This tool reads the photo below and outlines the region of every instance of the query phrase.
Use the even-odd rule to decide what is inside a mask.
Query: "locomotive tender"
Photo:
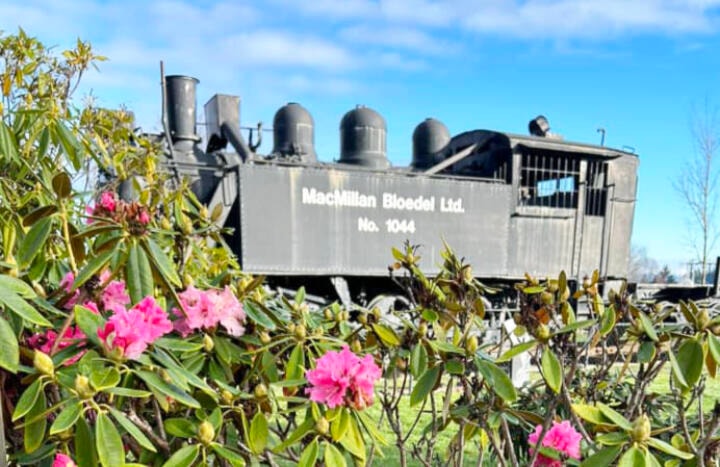
[[[621,279],[627,276],[637,180],[637,155],[600,146],[566,142],[550,134],[544,117],[530,121],[531,136],[484,130],[469,131],[452,137],[442,122],[428,118],[414,129],[411,167],[391,167],[386,155],[386,127],[384,119],[373,110],[361,106],[346,113],[340,124],[340,156],[336,163],[320,163],[315,153],[313,119],[305,108],[293,102],[277,110],[273,124],[273,151],[265,157],[255,153],[240,134],[239,97],[215,94],[204,107],[208,145],[203,149],[196,128],[196,79],[183,76],[164,77],[165,131],[169,141],[168,164],[193,180],[193,192],[212,209],[219,204],[223,210],[218,222],[234,229],[228,240],[245,272],[265,275],[275,285],[293,288],[303,285],[312,293],[327,297],[337,292],[341,298],[364,296],[370,298],[392,290],[388,275],[392,247],[401,247],[405,240],[421,245],[422,267],[430,275],[438,271],[443,240],[468,260],[476,276],[491,284],[516,281],[526,272],[542,278],[564,272],[576,281],[598,269],[603,279]]]

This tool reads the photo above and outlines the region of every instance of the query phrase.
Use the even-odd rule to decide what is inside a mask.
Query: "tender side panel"
[[[636,196],[638,161],[637,157],[625,156],[615,160],[610,164],[609,175],[609,181],[613,186],[611,192],[611,210],[609,217],[608,261],[606,271],[607,276],[614,277],[627,277],[630,254],[630,248]]]
[[[478,276],[507,276],[507,245],[512,187],[501,183],[436,179],[395,174],[296,167],[249,165],[241,168],[240,186],[242,243],[239,254],[244,270],[252,273],[302,275],[354,275],[387,276],[387,266],[393,262],[391,247],[401,248],[405,240],[421,245],[422,266],[429,274],[438,270],[443,239],[457,252],[467,258]]]
[[[553,271],[557,274],[561,270],[570,271],[572,262],[572,251],[574,228],[574,211],[569,209],[561,213],[556,209],[538,209],[536,213],[517,214],[511,218],[510,251],[509,271],[512,276],[521,277],[525,272],[542,277]]]

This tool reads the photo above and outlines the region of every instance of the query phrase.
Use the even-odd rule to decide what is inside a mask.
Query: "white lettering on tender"
[[[394,193],[383,193],[383,202],[382,207],[385,209],[404,210],[411,211],[426,211],[430,212],[435,211],[435,197],[433,196],[428,198],[421,195],[415,198],[409,197],[402,197]]]
[[[335,190],[327,192],[318,191],[318,189],[302,187],[302,204],[308,204],[329,206],[346,207],[377,208],[377,200],[375,196],[371,195],[365,195],[353,190]]]

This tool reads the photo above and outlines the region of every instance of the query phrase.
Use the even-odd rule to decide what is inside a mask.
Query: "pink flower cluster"
[[[186,336],[194,330],[215,328],[219,324],[223,326],[230,335],[237,336],[243,335],[245,329],[243,325],[246,317],[242,305],[229,287],[221,291],[215,290],[201,290],[189,285],[186,290],[178,294],[182,306],[186,313],[184,316],[180,309],[173,309],[173,313],[180,318],[175,321],[175,328],[182,336]]]
[[[173,327],[172,323],[168,318],[167,313],[160,308],[152,296],[147,296],[133,307],[128,310],[123,307],[118,307],[103,328],[98,329],[98,336],[109,352],[118,352],[123,358],[135,359],[143,353],[147,347],[160,337],[172,331]]]
[[[542,441],[542,446],[552,448],[570,458],[576,459],[580,459],[580,442],[583,436],[576,431],[569,421],[566,420],[561,422],[553,422],[552,426],[546,433]],[[539,454],[534,465],[545,467],[562,467],[563,463],[559,460],[555,459]],[[528,440],[531,445],[535,446],[542,432],[542,426],[538,425],[533,433],[529,435]],[[531,448],[530,453],[534,451]]]
[[[52,350],[58,337],[58,332],[51,329],[43,333],[36,333],[27,339],[27,345],[32,349],[39,350],[48,355],[53,355]],[[77,343],[79,347],[85,346],[87,341],[86,336],[80,329],[74,326],[70,326],[66,330],[57,347],[58,351]],[[84,350],[65,361],[64,364],[69,365],[74,363],[82,357]]]
[[[86,206],[86,213],[91,217],[87,223],[92,223],[97,218],[107,218],[119,222],[126,220],[132,229],[137,229],[141,234],[144,229],[139,229],[150,223],[151,219],[146,207],[134,201],[127,202],[118,198],[116,193],[109,191],[104,191],[100,196],[94,207]]]
[[[77,467],[74,461],[68,456],[62,453],[57,453],[52,465],[52,467]]]
[[[304,391],[309,394],[312,401],[323,403],[332,408],[344,405],[360,410],[372,405],[374,396],[374,384],[381,375],[381,370],[376,364],[371,355],[365,355],[362,359],[352,352],[345,346],[340,352],[329,351],[316,361],[316,369],[306,371],[306,377],[311,386]]]

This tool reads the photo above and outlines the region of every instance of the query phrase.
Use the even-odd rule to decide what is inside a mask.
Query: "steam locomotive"
[[[233,229],[228,240],[245,272],[265,275],[272,284],[289,290],[303,285],[313,296],[368,300],[394,290],[388,275],[392,247],[399,247],[407,240],[422,247],[424,273],[436,274],[444,241],[466,257],[477,277],[491,284],[512,283],[527,272],[538,277],[552,276],[563,270],[575,281],[597,269],[604,280],[622,279],[627,277],[637,181],[638,155],[601,146],[567,142],[550,133],[547,120],[540,116],[529,123],[530,136],[487,130],[471,130],[452,137],[443,123],[432,118],[419,123],[412,136],[412,161],[409,167],[392,167],[386,156],[386,124],[382,116],[368,107],[358,107],[347,112],[340,123],[340,156],[336,163],[319,163],[314,147],[314,122],[308,110],[293,102],[278,109],[273,122],[273,150],[267,155],[257,154],[240,133],[239,97],[216,94],[204,105],[207,139],[203,148],[196,126],[196,78],[166,75],[163,90],[165,135],[168,141],[167,163],[192,181],[195,194],[212,209],[223,206],[218,222]]]

